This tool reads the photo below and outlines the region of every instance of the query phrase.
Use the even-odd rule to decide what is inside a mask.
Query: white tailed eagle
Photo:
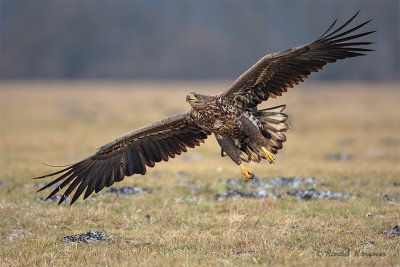
[[[212,96],[190,93],[185,97],[191,108],[188,112],[167,117],[126,134],[101,147],[92,155],[59,171],[35,178],[59,176],[38,191],[60,183],[50,194],[48,198],[52,197],[65,187],[67,187],[60,200],[59,205],[76,189],[71,201],[72,205],[85,190],[84,199],[91,195],[93,191],[97,192],[122,180],[127,176],[138,174],[145,175],[147,167],[153,167],[157,162],[165,161],[187,151],[188,147],[194,148],[204,142],[208,135],[214,134],[221,148],[221,156],[228,155],[240,168],[244,179],[251,181],[254,175],[250,170],[244,167],[243,162],[267,160],[272,164],[275,160],[274,156],[286,140],[285,132],[288,128],[287,122],[288,116],[284,113],[285,105],[258,110],[257,105],[271,97],[275,98],[306,79],[312,72],[318,72],[328,63],[335,62],[340,59],[365,55],[364,52],[373,51],[364,47],[373,43],[357,40],[376,31],[370,31],[359,33],[353,33],[371,21],[367,21],[349,29],[345,29],[357,16],[358,12],[340,27],[333,29],[336,20],[320,38],[313,42],[281,52],[270,54],[263,57],[235,81],[225,92]]]

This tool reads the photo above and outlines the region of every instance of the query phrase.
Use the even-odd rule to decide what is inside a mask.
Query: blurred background
[[[318,261],[323,266],[368,266],[375,262],[385,266],[398,265],[400,243],[393,233],[399,227],[400,185],[399,1],[337,0],[331,1],[207,1],[0,0],[0,266],[71,266],[94,265],[197,266],[201,261],[207,266],[234,265],[305,265]],[[185,97],[191,90],[210,95],[220,92],[263,56],[314,41],[337,19],[340,26],[361,8],[361,13],[350,26],[356,26],[370,19],[375,19],[358,32],[377,31],[361,40],[375,42],[370,47],[376,50],[363,57],[338,61],[279,98],[264,102],[258,107],[263,108],[286,104],[290,127],[283,149],[276,156],[276,163],[244,164],[261,180],[245,185],[239,169],[228,157],[220,158],[220,148],[213,135],[204,144],[168,162],[160,162],[144,176],[129,177],[112,186],[145,189],[146,194],[131,195],[113,194],[104,190],[85,201],[80,200],[71,207],[54,203],[62,195],[43,201],[53,188],[38,192],[51,178],[36,180],[30,178],[60,170],[41,163],[58,166],[77,162],[95,152],[97,148],[128,132],[164,117],[189,110]],[[112,242],[86,246],[61,244],[62,237],[83,233],[97,230],[113,238]],[[352,257],[320,256],[320,252],[332,249],[333,254],[351,252]],[[372,253],[353,257],[355,251]]]
[[[316,80],[362,80],[399,81],[399,1],[231,1],[204,2],[200,1],[95,1],[1,1],[1,61],[1,80],[38,79],[184,79],[206,79],[233,80],[264,55],[297,46],[317,39],[337,17],[340,25],[361,8],[360,14],[353,26],[371,18],[375,20],[365,27],[364,31],[377,30],[376,34],[366,37],[376,43],[371,47],[376,50],[365,57],[352,61],[339,62],[329,66],[330,70],[311,77]]]

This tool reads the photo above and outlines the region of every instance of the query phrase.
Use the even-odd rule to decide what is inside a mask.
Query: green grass
[[[67,265],[178,266],[215,265],[325,265],[330,266],[353,265],[393,265],[399,263],[400,247],[399,237],[393,238],[381,234],[384,230],[400,224],[400,202],[383,201],[383,195],[398,196],[400,188],[389,183],[400,180],[400,121],[399,94],[395,84],[315,83],[292,89],[281,98],[264,103],[263,107],[286,103],[291,125],[284,148],[278,155],[276,164],[245,164],[259,177],[293,176],[320,177],[326,180],[315,189],[350,193],[359,197],[339,201],[329,200],[300,201],[288,196],[275,200],[271,197],[260,199],[231,199],[215,200],[215,194],[227,192],[223,180],[241,178],[240,169],[229,159],[220,157],[220,150],[213,136],[200,147],[174,159],[148,170],[146,176],[128,177],[117,186],[137,186],[148,190],[147,194],[121,196],[101,194],[93,195],[95,201],[79,200],[72,206],[46,202],[36,202],[37,198],[47,196],[50,190],[37,193],[38,183],[51,181],[30,179],[55,170],[40,163],[58,165],[72,163],[94,152],[96,148],[131,130],[163,117],[188,110],[185,94],[193,90],[204,93],[216,93],[227,87],[228,83],[176,82],[97,83],[93,82],[59,83],[55,82],[16,83],[1,83],[0,141],[0,266],[42,265],[61,266]],[[100,231],[113,238],[110,244],[95,243],[65,244],[60,241],[63,236],[85,233],[89,231]],[[354,157],[348,161],[329,161],[324,156],[335,152],[348,153]],[[195,193],[191,193],[191,185],[179,184],[182,179],[190,181],[201,188]],[[381,218],[364,217],[368,211],[385,217]],[[182,198],[196,196],[199,201],[185,202]],[[145,215],[156,217],[155,221],[146,220]],[[333,256],[348,251],[350,256]],[[188,174],[181,178],[176,177],[177,172]]]

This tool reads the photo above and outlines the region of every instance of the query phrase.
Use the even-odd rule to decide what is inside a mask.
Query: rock
[[[50,198],[46,200],[46,197],[37,198],[36,201],[39,202],[49,201],[52,202],[59,202],[62,197],[62,195],[55,195]],[[65,203],[69,201],[70,199],[68,196],[63,203]]]
[[[319,191],[315,190],[316,186],[326,181],[322,178],[312,177],[279,177],[271,178],[268,177],[264,178],[254,178],[252,182],[246,183],[241,179],[229,179],[224,182],[227,188],[227,192],[215,195],[216,199],[219,200],[226,198],[265,198],[271,196],[276,200],[284,195],[294,196],[302,200],[307,200],[323,198],[330,199],[344,199],[355,196],[346,193],[326,191]],[[308,190],[300,190],[296,188],[312,188]],[[294,188],[297,190],[286,190],[283,188]]]
[[[173,199],[177,202],[185,201],[188,202],[193,202],[199,200],[196,196],[191,196],[193,197],[188,196],[187,197],[181,198],[176,197]]]
[[[297,188],[301,186],[310,186],[314,187],[316,186],[315,182],[322,182],[325,180],[321,178],[311,177],[277,177],[273,179],[273,183],[272,184],[274,187],[279,186],[286,187]]]
[[[104,233],[93,231],[91,231],[86,233],[78,235],[74,235],[63,237],[61,241],[67,243],[80,243],[78,242],[92,243],[98,241],[104,243],[108,243],[112,241],[112,238],[107,237]]]
[[[383,218],[385,217],[381,215],[377,215],[373,213],[369,213],[369,212],[365,214],[365,217],[372,217],[379,218]]]
[[[131,195],[147,193],[148,192],[144,189],[137,187],[111,187],[104,193],[108,194],[127,195]]]
[[[199,199],[195,196],[191,197],[187,197],[183,198],[183,201],[194,202],[192,201],[196,201]]]
[[[304,200],[311,200],[323,198],[336,200],[341,199],[346,199],[354,196],[351,195],[346,193],[337,192],[325,191],[318,191],[313,189],[311,190],[296,190],[288,191],[287,194],[291,196],[295,196],[299,199]]]
[[[149,221],[156,221],[156,218],[150,215],[145,215],[145,218]]]
[[[262,198],[270,196],[269,195],[269,193],[267,191],[263,190],[262,190],[258,192],[256,196],[258,198]]]
[[[393,197],[387,194],[383,195],[382,199],[386,201],[399,202],[400,202],[400,192],[399,195],[397,197]]]
[[[14,229],[16,230],[12,230],[12,232],[8,237],[9,240],[11,241],[24,238],[25,235],[24,234],[22,230]]]
[[[394,238],[400,236],[400,225],[397,225],[393,228],[389,228],[391,229],[384,230],[383,234],[387,236],[390,236]]]
[[[376,243],[373,241],[361,241],[359,242],[360,246],[376,246]]]
[[[216,200],[220,200],[224,198],[264,198],[269,196],[269,193],[264,190],[257,192],[256,191],[250,192],[243,192],[238,190],[234,190],[227,193],[219,194],[216,195]]]
[[[273,178],[267,177],[263,178],[259,178],[255,177],[252,182],[246,182],[242,184],[243,179],[228,179],[223,183],[227,185],[228,189],[233,189],[235,184],[239,187],[246,186],[251,187],[255,189],[266,189],[280,187],[286,187],[297,188],[303,186],[312,187],[316,187],[317,183],[321,183],[325,181],[324,179],[315,177],[277,177]]]
[[[229,185],[234,185],[240,183],[241,180],[237,179],[228,179],[225,183]]]

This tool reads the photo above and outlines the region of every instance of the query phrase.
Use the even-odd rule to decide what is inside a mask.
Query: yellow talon
[[[246,181],[252,181],[254,177],[254,175],[252,171],[248,169],[247,169],[242,165],[244,164],[240,164],[241,172],[243,176]]]
[[[265,158],[267,159],[270,164],[271,164],[275,163],[275,159],[272,153],[268,151],[263,147],[262,148],[262,149],[264,153]]]

